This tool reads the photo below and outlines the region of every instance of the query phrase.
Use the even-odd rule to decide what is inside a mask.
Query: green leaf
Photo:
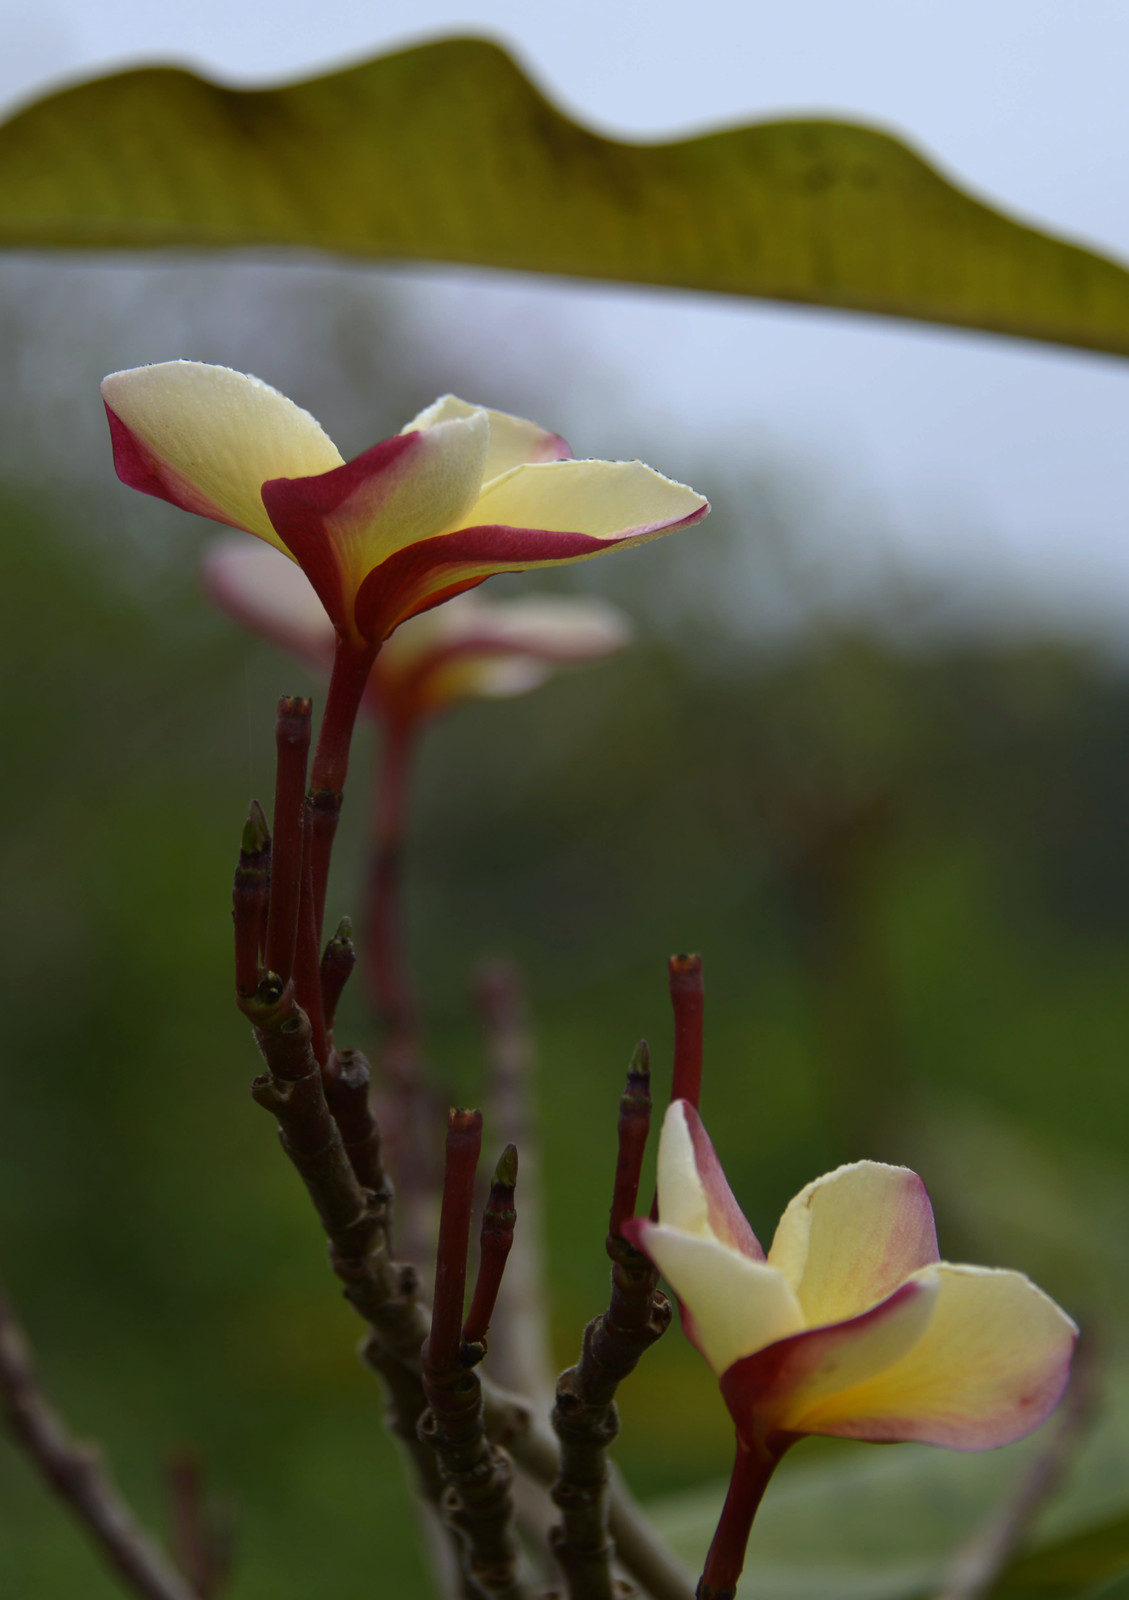
[[[914,318],[1129,354],[1129,272],[1110,260],[1017,223],[959,189],[897,138],[865,126],[813,119],[764,123],[668,144],[625,144],[600,137],[554,108],[501,48],[479,39],[450,39],[418,47],[306,83],[268,90],[237,91],[175,69],[143,69],[89,82],[34,103],[0,128],[0,245],[99,248],[283,246],[388,260],[451,262],[722,292]]]

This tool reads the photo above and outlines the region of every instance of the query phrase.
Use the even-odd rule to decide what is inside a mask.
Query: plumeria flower
[[[375,445],[347,463],[311,415],[254,377],[217,366],[179,360],[110,374],[102,383],[118,474],[129,485],[199,514],[250,532],[290,556],[306,573],[339,635],[378,644],[402,621],[493,574],[590,558],[612,548],[641,543],[701,519],[709,509],[704,497],[639,462],[572,460],[564,440],[530,422],[444,396],[418,415],[396,436]]]
[[[258,379],[221,367],[179,360],[110,374],[102,383],[118,474],[125,483],[188,510],[254,534],[297,562],[311,583],[337,632],[334,666],[310,782],[317,793],[336,794],[343,788],[353,725],[376,652],[399,624],[498,573],[587,559],[617,547],[638,544],[700,520],[710,509],[703,496],[639,463],[571,459],[564,440],[530,422],[443,396],[400,431],[347,463],[313,417]]]
[[[655,1263],[679,1297],[685,1330],[714,1371],[738,1434],[738,1461],[721,1525],[707,1564],[703,1593],[730,1593],[740,1571],[750,1523],[768,1478],[786,1448],[804,1434],[834,1435],[878,1442],[915,1440],[967,1451],[998,1447],[1027,1435],[1050,1414],[1065,1390],[1077,1327],[1053,1301],[1020,1273],[941,1262],[930,1203],[922,1181],[908,1169],[866,1161],[842,1167],[810,1184],[788,1205],[766,1256],[735,1200],[696,1110],[681,1099],[666,1114],[658,1156],[658,1222],[635,1218],[622,1232]]]
[[[362,704],[375,718],[391,725],[417,724],[465,698],[511,698],[541,686],[558,666],[598,659],[622,649],[633,637],[630,622],[619,609],[600,599],[579,597],[523,597],[491,602],[471,591],[409,620],[387,642],[373,665]],[[211,597],[228,615],[327,672],[334,659],[334,629],[312,586],[295,565],[264,545],[234,539],[217,542],[204,556],[204,579]]]

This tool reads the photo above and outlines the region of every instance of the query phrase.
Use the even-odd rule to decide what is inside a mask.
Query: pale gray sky
[[[838,112],[892,125],[978,190],[1039,221],[1129,259],[1129,101],[1123,67],[1129,56],[1129,7],[1114,0],[950,0],[943,8],[909,0],[793,0],[786,6],[749,0],[572,0],[552,7],[502,0],[456,5],[440,0],[305,0],[197,0],[189,7],[128,0],[41,0],[36,9],[0,0],[0,100],[11,105],[50,82],[138,61],[175,60],[239,82],[293,77],[442,31],[483,31],[508,41],[558,102],[604,129],[648,137],[794,111]],[[616,377],[606,404],[632,409],[633,435],[655,434],[654,459],[675,431],[735,452],[748,446],[841,471],[846,489],[882,509],[902,561],[981,593],[1022,591],[1046,612],[1129,635],[1129,458],[1125,429],[1129,366],[1102,358],[863,320],[679,295],[556,286],[479,273],[429,272],[423,278],[428,321],[455,342],[500,339],[517,308],[553,311],[571,346]],[[844,564],[868,555],[844,548]]]

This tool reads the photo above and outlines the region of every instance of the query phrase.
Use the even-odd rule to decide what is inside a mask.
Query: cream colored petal
[[[363,456],[349,466],[358,469],[352,489],[322,520],[346,579],[345,592],[355,594],[365,576],[394,553],[464,523],[478,496],[488,443],[489,427],[485,413],[479,411],[465,418],[439,422],[418,435],[420,447],[407,452],[386,469],[369,476],[363,474]]]
[[[809,1327],[851,1319],[886,1298],[913,1272],[938,1259],[932,1209],[921,1179],[908,1169],[874,1162],[861,1162],[839,1168],[808,1185],[789,1205],[779,1223],[767,1260],[783,1273],[799,1297]]]
[[[482,412],[489,418],[490,440],[482,481],[486,483],[520,464],[565,459],[571,454],[564,440],[534,423],[508,414],[471,405],[448,393],[435,401],[402,430],[427,429],[439,422],[463,418]]]
[[[662,1226],[694,1237],[712,1240],[716,1237],[709,1221],[708,1197],[698,1169],[693,1142],[682,1101],[675,1101],[667,1109],[662,1127],[657,1162],[657,1188]]]
[[[1066,1383],[1077,1328],[1061,1309],[1021,1273],[942,1263],[928,1271],[938,1274],[939,1292],[935,1313],[925,1333],[900,1360],[870,1380],[845,1389],[811,1407],[805,1425],[808,1431],[875,1440],[915,1440],[967,1450],[992,1448],[1021,1438],[1042,1422],[1058,1402]]]
[[[697,1110],[683,1099],[672,1101],[664,1119],[657,1166],[657,1188],[660,1220],[697,1236],[711,1238],[762,1263],[765,1255],[735,1198]]]
[[[831,1402],[844,1390],[881,1375],[912,1351],[927,1331],[935,1312],[939,1288],[936,1269],[928,1269],[861,1316],[801,1335],[808,1347],[798,1360],[784,1409],[778,1414],[777,1425],[787,1431],[802,1433],[811,1431],[810,1421],[824,1403]]]
[[[718,1376],[743,1357],[803,1329],[803,1319],[799,1304],[781,1273],[711,1238],[696,1237],[664,1224],[647,1224],[639,1229],[639,1242],[676,1294],[693,1323],[692,1338]]]
[[[466,521],[467,526],[494,525],[559,532],[575,532],[601,539],[630,537],[634,543],[662,534],[674,523],[700,512],[708,502],[689,487],[668,479],[641,462],[608,462],[592,460],[569,460],[520,466],[488,484]]]
[[[263,507],[259,488],[269,478],[318,475],[342,464],[342,457],[313,417],[259,379],[226,368],[187,361],[175,361],[113,373],[102,382],[104,402],[137,443],[155,477],[151,484],[123,478],[188,509],[251,532],[285,550]]]

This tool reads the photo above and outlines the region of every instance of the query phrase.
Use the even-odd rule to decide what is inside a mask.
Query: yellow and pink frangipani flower
[[[1022,1274],[940,1261],[930,1200],[919,1177],[908,1169],[867,1161],[845,1166],[809,1184],[787,1207],[766,1256],[733,1196],[697,1112],[685,1101],[674,1101],[666,1115],[658,1154],[658,1222],[636,1218],[623,1231],[653,1261],[679,1297],[686,1332],[717,1375],[743,1451],[775,1457],[797,1436],[818,1434],[881,1442],[914,1440],[961,1450],[980,1450],[1007,1444],[1028,1434],[1049,1415],[1065,1391],[1077,1327],[1055,1303]]]
[[[280,550],[304,570],[341,639],[374,647],[406,619],[497,573],[587,559],[616,547],[637,544],[702,519],[709,509],[703,496],[639,463],[572,459],[564,440],[532,423],[444,396],[398,433],[346,463],[315,419],[257,378],[214,365],[176,361],[113,373],[102,384],[118,474],[129,485],[195,513],[249,532]]]
[[[595,660],[623,649],[633,636],[630,621],[617,607],[596,598],[524,596],[493,602],[472,591],[406,621],[384,645],[372,668],[362,704],[373,716],[390,723],[411,723],[430,717],[462,699],[511,697],[529,692],[542,684],[558,666]],[[205,588],[219,607],[236,620],[328,673],[333,664],[336,632],[310,583],[295,565],[262,543],[232,539],[218,541],[204,555]]]

